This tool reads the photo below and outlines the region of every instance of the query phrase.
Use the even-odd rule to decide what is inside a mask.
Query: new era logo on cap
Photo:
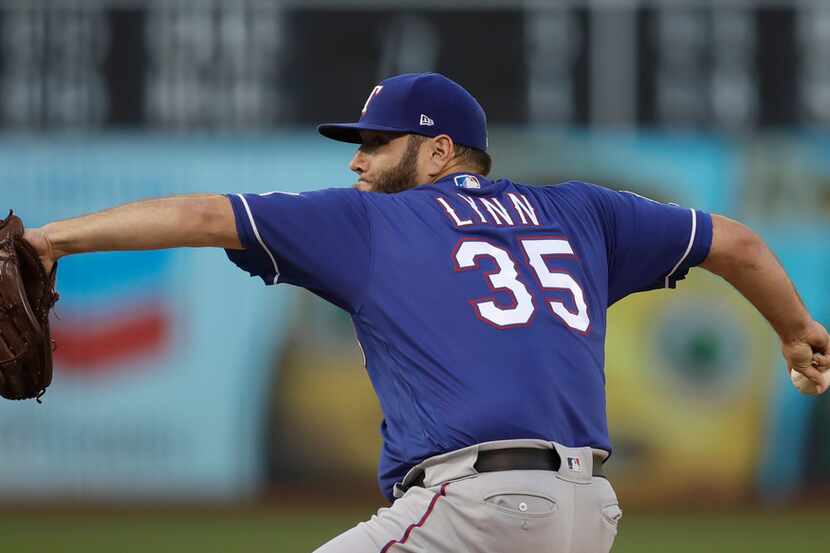
[[[433,120],[425,114],[421,114],[420,117],[420,125],[423,126],[434,126],[435,124]]]

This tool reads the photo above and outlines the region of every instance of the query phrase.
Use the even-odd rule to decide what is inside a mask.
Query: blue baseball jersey
[[[391,195],[333,188],[299,194],[229,194],[243,250],[226,251],[233,263],[269,284],[280,282],[302,286],[351,313],[368,371],[384,413],[379,479],[384,494],[391,500],[393,486],[412,466],[431,456],[491,440],[534,438],[611,451],[605,409],[604,345],[607,307],[630,293],[673,286],[708,255],[712,234],[711,215],[582,182],[535,187],[468,174],[452,174],[436,182]]]

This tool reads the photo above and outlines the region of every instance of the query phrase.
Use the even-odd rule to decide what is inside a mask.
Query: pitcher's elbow
[[[717,274],[721,274],[726,270],[741,267],[750,267],[755,266],[767,250],[765,243],[757,234],[744,224],[720,215],[712,215],[713,235],[709,254],[701,266]]]

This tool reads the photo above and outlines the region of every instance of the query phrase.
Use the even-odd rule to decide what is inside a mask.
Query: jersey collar
[[[498,193],[505,187],[507,181],[491,181],[480,175],[474,173],[462,172],[457,172],[445,176],[434,183],[434,186],[444,189],[452,188],[457,192],[462,192],[466,194],[481,195],[490,195]]]

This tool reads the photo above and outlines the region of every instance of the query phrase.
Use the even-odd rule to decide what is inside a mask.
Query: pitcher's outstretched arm
[[[104,251],[145,250],[185,247],[218,247],[234,249],[242,249],[236,228],[234,215],[229,198],[220,195],[203,194],[163,198],[141,201],[71,219],[50,223],[42,227],[27,230],[24,236],[37,250],[48,272],[57,260],[69,254]]]

